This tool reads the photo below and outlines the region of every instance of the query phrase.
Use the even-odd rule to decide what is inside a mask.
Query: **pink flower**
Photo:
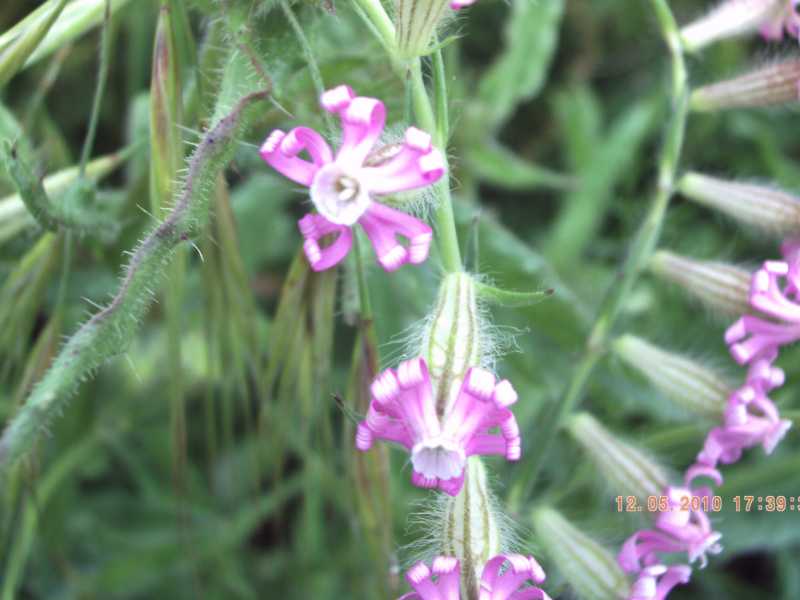
[[[545,579],[545,573],[534,558],[513,554],[501,554],[489,560],[484,567],[480,582],[479,600],[550,600],[548,595],[537,586],[521,587],[529,581],[535,584],[541,584]],[[406,579],[415,591],[404,595],[399,600],[460,600],[460,565],[456,558],[440,556],[433,560],[432,570],[422,561],[407,571]],[[507,562],[507,568],[500,573]]]
[[[637,581],[633,585],[628,600],[665,600],[670,591],[677,585],[688,583],[691,575],[691,568],[687,565],[677,565],[668,567],[660,564],[644,568],[639,574]]]
[[[777,347],[795,342],[800,338],[800,267],[800,242],[788,241],[782,245],[783,261],[768,261],[752,276],[749,300],[752,307],[775,320],[771,321],[758,317],[746,315],[737,321],[726,331],[725,338],[730,347],[731,354],[741,364],[746,364]]]
[[[761,444],[769,455],[791,427],[791,421],[781,420],[777,409],[767,393],[784,383],[784,372],[771,364],[777,356],[777,351],[773,348],[750,365],[745,385],[731,394],[725,412],[723,425],[712,429],[707,436],[703,449],[697,457],[698,464],[716,467],[718,463],[730,464],[739,460],[744,450]]]
[[[260,150],[262,158],[271,166],[289,179],[310,188],[310,197],[318,213],[309,213],[297,223],[305,239],[304,250],[314,271],[326,270],[338,264],[348,253],[352,244],[352,225],[361,224],[375,249],[379,262],[386,271],[394,271],[407,262],[418,264],[426,260],[432,237],[431,228],[423,222],[407,214],[374,201],[374,197],[427,186],[441,178],[445,170],[445,162],[440,152],[432,146],[431,137],[426,133],[413,127],[407,129],[402,143],[372,151],[384,129],[386,113],[383,103],[373,98],[355,96],[350,87],[342,85],[327,91],[321,97],[322,107],[340,117],[342,128],[342,143],[335,156],[321,135],[308,127],[297,127],[286,133],[277,129],[269,135]],[[323,247],[322,240],[333,235],[333,241]],[[406,238],[408,245],[402,244],[397,237]],[[311,160],[299,157],[304,151]]]
[[[800,6],[800,0],[782,0],[783,6],[779,8],[775,16],[767,22],[761,28],[761,34],[767,41],[778,41],[783,40],[784,30],[792,37],[797,38],[800,33],[800,14],[797,13]]]
[[[476,0],[451,0],[450,7],[454,10],[459,10],[467,6],[474,4]]]
[[[412,482],[419,487],[438,488],[453,496],[457,495],[463,485],[467,457],[474,455],[503,455],[509,460],[518,460],[521,454],[519,430],[513,414],[509,408],[517,399],[516,392],[507,380],[497,382],[491,372],[475,367],[469,369],[462,383],[457,398],[443,417],[437,414],[436,403],[426,363],[421,357],[401,363],[396,371],[389,368],[377,377],[371,387],[372,398],[366,418],[359,424],[356,435],[356,447],[363,452],[369,450],[376,438],[401,444],[410,452],[413,469]],[[500,433],[489,433],[496,426]]]
[[[703,510],[686,510],[685,497],[708,497],[710,503],[711,491],[708,487],[691,489],[691,482],[699,476],[711,477],[718,486],[723,479],[717,470],[703,466],[694,466],[687,471],[684,486],[669,486],[665,491],[668,501],[668,510],[658,514],[654,529],[638,531],[626,541],[618,557],[618,562],[624,571],[631,573],[638,573],[646,568],[662,564],[663,554],[686,552],[690,564],[700,559],[702,569],[707,563],[707,554],[718,554],[722,549],[718,542],[722,535],[712,530],[709,518]]]

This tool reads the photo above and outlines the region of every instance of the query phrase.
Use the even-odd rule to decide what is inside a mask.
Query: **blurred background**
[[[433,496],[410,485],[405,453],[392,451],[358,459],[352,443],[353,428],[364,409],[363,387],[371,368],[392,366],[414,346],[414,328],[431,310],[439,275],[438,258],[388,277],[377,266],[369,269],[377,341],[366,339],[359,326],[355,274],[348,264],[337,273],[311,274],[301,258],[296,221],[307,209],[306,197],[262,162],[256,148],[271,129],[306,124],[325,132],[307,52],[312,52],[326,88],[343,83],[386,102],[390,125],[400,130],[407,113],[402,83],[387,66],[385,53],[346,1],[301,2],[188,0],[170,3],[182,15],[174,50],[178,66],[185,155],[238,83],[228,64],[230,53],[253,54],[274,101],[263,105],[208,194],[212,216],[201,234],[153,286],[157,299],[123,353],[74,386],[74,394],[37,443],[32,458],[16,468],[0,489],[0,587],[4,598],[389,598],[406,591],[400,577],[430,525],[415,516]],[[492,309],[500,355],[496,371],[513,382],[521,398],[516,411],[526,448],[536,446],[539,411],[560,400],[603,294],[614,278],[653,192],[657,150],[668,113],[668,56],[648,3],[619,0],[480,0],[449,25],[445,52],[452,131],[450,146],[457,216],[468,267],[511,289],[555,289],[554,296],[529,308]],[[108,84],[102,98],[94,150],[97,211],[107,215],[99,230],[68,239],[63,232],[43,232],[27,214],[6,201],[15,191],[4,170],[0,178],[0,421],[13,416],[68,336],[117,290],[127,251],[151,228],[161,206],[150,195],[151,68],[160,3],[155,0],[116,0],[108,32],[111,42]],[[87,133],[99,60],[101,11],[2,88],[0,138],[18,141],[42,176],[52,176],[77,165]],[[553,598],[573,597],[557,567],[548,561],[532,530],[530,512],[546,502],[614,551],[645,520],[615,511],[616,491],[603,481],[574,442],[561,434],[538,480],[526,480],[526,464],[489,460],[494,489],[525,551],[535,551],[549,575],[546,588]],[[739,513],[725,509],[714,520],[726,550],[669,598],[800,598],[800,513]],[[800,189],[796,108],[691,115],[682,164],[702,172]],[[611,430],[649,450],[676,473],[691,462],[711,424],[682,411],[611,356],[595,371],[582,405]],[[666,284],[645,273],[628,298],[618,327],[669,349],[690,353],[740,378],[721,337],[729,321],[703,309]],[[778,241],[750,232],[677,196],[671,204],[660,245],[685,255],[752,266],[778,255]],[[728,470],[720,495],[800,495],[800,455],[793,431],[771,458],[757,448]],[[752,38],[718,44],[689,60],[691,84],[708,83],[797,52],[796,43],[771,44]],[[797,351],[780,357],[789,383],[774,396],[786,415],[799,422]],[[0,4],[0,31],[6,31],[42,3],[8,0]],[[709,8],[702,0],[674,0],[671,5],[681,24]]]

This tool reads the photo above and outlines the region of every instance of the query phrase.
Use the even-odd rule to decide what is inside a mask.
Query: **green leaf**
[[[545,80],[558,40],[558,32],[564,8],[564,0],[514,0],[505,31],[506,46],[503,52],[479,84],[478,93],[481,102],[484,106],[490,127],[497,128],[505,121],[520,102],[532,99],[540,90]]]
[[[521,158],[510,150],[494,142],[490,141],[480,145],[475,145],[467,149],[466,161],[472,174],[485,181],[502,188],[513,190],[530,190],[539,188],[566,189],[574,185],[573,181],[567,176]]]
[[[49,11],[44,13],[20,33],[0,51],[0,89],[4,87],[8,82],[22,67],[39,45],[66,5],[67,0],[55,0],[49,4]]]
[[[582,139],[577,144],[573,142],[572,155],[576,165],[579,184],[575,191],[569,194],[551,231],[546,249],[548,254],[557,259],[560,264],[569,265],[579,258],[602,224],[609,209],[616,187],[622,178],[629,174],[629,168],[636,163],[640,148],[654,121],[657,104],[651,101],[639,103],[619,117],[608,132],[595,141],[583,138],[583,132],[574,136]],[[576,131],[570,112],[561,119],[568,131]]]

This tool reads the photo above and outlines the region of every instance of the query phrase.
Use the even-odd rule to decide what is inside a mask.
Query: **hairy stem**
[[[119,289],[109,304],[94,315],[68,340],[45,375],[34,388],[27,401],[0,436],[0,476],[5,475],[14,464],[28,453],[39,435],[62,409],[78,385],[109,359],[125,351],[156,292],[158,284],[178,245],[200,231],[208,215],[208,198],[218,172],[222,170],[232,155],[236,136],[246,121],[246,111],[254,101],[267,98],[269,92],[263,91],[247,95],[238,102],[232,111],[206,133],[189,162],[187,175],[177,196],[174,207],[162,222],[151,231],[131,254]]]

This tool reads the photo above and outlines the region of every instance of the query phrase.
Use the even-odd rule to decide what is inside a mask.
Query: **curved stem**
[[[672,58],[671,98],[673,115],[667,124],[658,163],[658,179],[649,210],[636,235],[618,276],[607,291],[581,357],[560,401],[552,404],[537,424],[538,433],[536,446],[530,453],[526,468],[522,469],[522,498],[529,497],[559,428],[566,416],[573,412],[581,400],[592,372],[605,353],[609,336],[629,293],[657,245],[666,211],[674,188],[688,114],[688,98],[687,73],[677,24],[665,0],[650,0]]]

